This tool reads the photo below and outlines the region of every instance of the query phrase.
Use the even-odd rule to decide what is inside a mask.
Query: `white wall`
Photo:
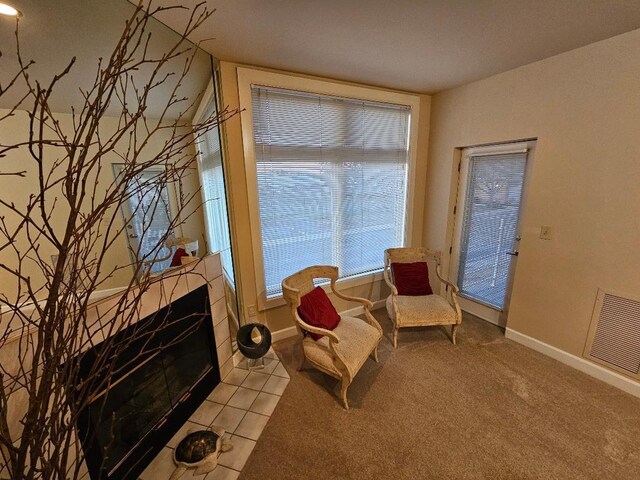
[[[529,195],[524,212],[524,227],[507,327],[576,355],[582,354],[598,287],[637,294],[640,290],[640,101],[640,29],[433,96],[426,193],[424,244],[447,252],[451,241],[453,199],[457,174],[454,163],[455,151],[458,147],[536,137],[538,141],[532,172]],[[554,231],[552,241],[538,239],[540,225],[550,225]]]

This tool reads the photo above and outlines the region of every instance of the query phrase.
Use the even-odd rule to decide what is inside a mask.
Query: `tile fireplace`
[[[114,339],[105,334],[105,340],[129,342],[124,354],[115,364],[119,371],[108,390],[97,380],[98,387],[94,393],[95,400],[76,425],[82,444],[89,479],[136,479],[144,469],[198,408],[219,383],[234,367],[228,325],[221,266],[219,254],[212,254],[196,263],[173,269],[161,276],[141,295],[136,314],[139,321],[118,333],[123,337]],[[117,314],[117,307],[122,295],[113,295],[92,305],[89,314],[99,318],[99,325],[108,326]],[[101,343],[79,356],[83,368],[90,368],[93,356],[100,353]],[[137,295],[136,290],[126,295]]]
[[[196,263],[181,267],[157,279],[144,293],[129,291],[127,295],[141,295],[136,311],[137,327],[143,332],[146,322],[181,307],[181,303],[203,305],[195,309],[191,328],[182,328],[180,321],[165,332],[158,335],[156,341],[160,342],[169,337],[191,340],[189,333],[195,333],[194,343],[186,349],[194,356],[181,359],[179,342],[174,342],[159,359],[151,353],[136,359],[136,368],[131,368],[124,362],[118,385],[113,382],[112,388],[127,387],[129,394],[106,395],[104,386],[95,388],[96,409],[87,413],[83,425],[78,425],[78,436],[98,438],[102,435],[103,443],[110,443],[95,425],[90,427],[87,422],[105,417],[105,411],[125,413],[129,421],[116,424],[119,446],[106,463],[112,478],[140,478],[144,480],[167,480],[173,471],[172,449],[188,431],[213,426],[223,427],[234,444],[233,450],[220,456],[218,468],[202,480],[236,479],[289,381],[289,376],[272,351],[267,354],[267,364],[261,372],[250,372],[235,367],[228,324],[222,273],[219,255],[214,253]],[[125,292],[96,300],[87,310],[87,316],[98,321],[105,333],[97,332],[93,349],[108,337],[108,327],[114,323],[118,304]],[[16,396],[10,429],[19,438],[21,412],[27,408],[26,400]],[[171,405],[176,398],[187,402],[180,416],[166,420],[157,407]],[[82,444],[87,461],[82,463],[82,480],[96,479],[96,469],[91,466],[92,446]],[[7,367],[15,363],[15,346],[19,343],[10,339],[0,351],[0,362]],[[155,438],[149,450],[160,453],[130,452],[149,429]],[[90,357],[100,350],[86,350],[78,358],[90,364]],[[134,469],[121,468],[128,462],[140,457]],[[149,385],[152,391],[165,391],[159,398],[147,393]],[[187,370],[185,375],[177,379],[173,375],[178,370]],[[134,406],[143,407],[135,415],[129,413]],[[136,476],[134,472],[150,462],[144,471]],[[191,383],[205,385],[194,389],[187,386]],[[5,472],[0,464],[0,478],[5,478]],[[175,430],[176,425],[179,429],[172,437],[169,432]],[[192,366],[185,369],[184,362]],[[150,365],[156,358],[159,363]],[[87,435],[91,427],[93,434]]]
[[[90,378],[95,387],[91,393],[92,401],[76,423],[91,478],[110,479],[135,479],[181,427],[220,382],[220,374],[215,349],[216,345],[207,285],[203,285],[174,300],[154,313],[85,352],[74,361],[80,362],[81,377]],[[94,372],[95,358],[109,354],[109,350],[118,350],[118,356],[108,364],[115,365],[111,372]],[[105,389],[107,378],[111,381]]]

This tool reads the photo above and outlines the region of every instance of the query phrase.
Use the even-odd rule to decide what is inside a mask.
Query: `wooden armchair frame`
[[[371,313],[373,303],[365,298],[349,296],[342,293],[336,288],[336,283],[339,277],[338,268],[334,266],[310,266],[286,278],[282,282],[283,297],[291,309],[299,335],[304,342],[304,331],[326,336],[329,341],[327,350],[339,375],[331,371],[304,355],[304,345],[302,345],[303,355],[298,370],[302,370],[305,360],[309,361],[315,368],[341,381],[341,398],[345,409],[349,409],[347,398],[347,390],[357,372],[352,375],[346,365],[344,357],[337,351],[336,346],[340,341],[339,335],[333,331],[313,326],[305,322],[299,315],[297,310],[301,302],[301,297],[315,288],[314,279],[329,279],[331,291],[339,298],[363,304],[365,319],[359,319],[374,327],[380,334],[378,341],[373,345],[369,355],[373,355],[374,360],[378,362],[377,348],[383,333],[383,329]],[[325,348],[318,343],[318,347]]]
[[[462,312],[457,299],[459,291],[458,287],[444,278],[441,273],[441,268],[440,261],[442,252],[429,250],[422,247],[404,248],[393,248],[385,250],[384,280],[391,290],[392,306],[394,313],[393,345],[397,349],[397,341],[398,331],[401,326],[398,321],[398,307],[397,303],[398,291],[393,281],[391,269],[391,263],[395,262],[402,263],[406,263],[428,261],[434,262],[436,266],[435,270],[436,275],[440,282],[446,286],[446,293],[445,298],[447,301],[456,312],[456,323],[452,324],[451,335],[452,343],[456,345],[456,336],[458,328],[462,320]]]

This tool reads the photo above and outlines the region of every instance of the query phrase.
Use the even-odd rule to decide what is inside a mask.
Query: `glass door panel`
[[[525,174],[527,153],[516,153],[476,156],[471,156],[469,160],[460,243],[460,252],[457,282],[463,296],[498,310],[504,310],[512,259],[518,253],[515,249],[518,238],[517,228]]]

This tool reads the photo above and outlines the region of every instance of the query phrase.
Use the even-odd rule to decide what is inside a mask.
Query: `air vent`
[[[640,300],[629,298],[628,296],[600,290],[597,298],[591,325],[589,337],[584,356],[635,378],[640,378]]]

